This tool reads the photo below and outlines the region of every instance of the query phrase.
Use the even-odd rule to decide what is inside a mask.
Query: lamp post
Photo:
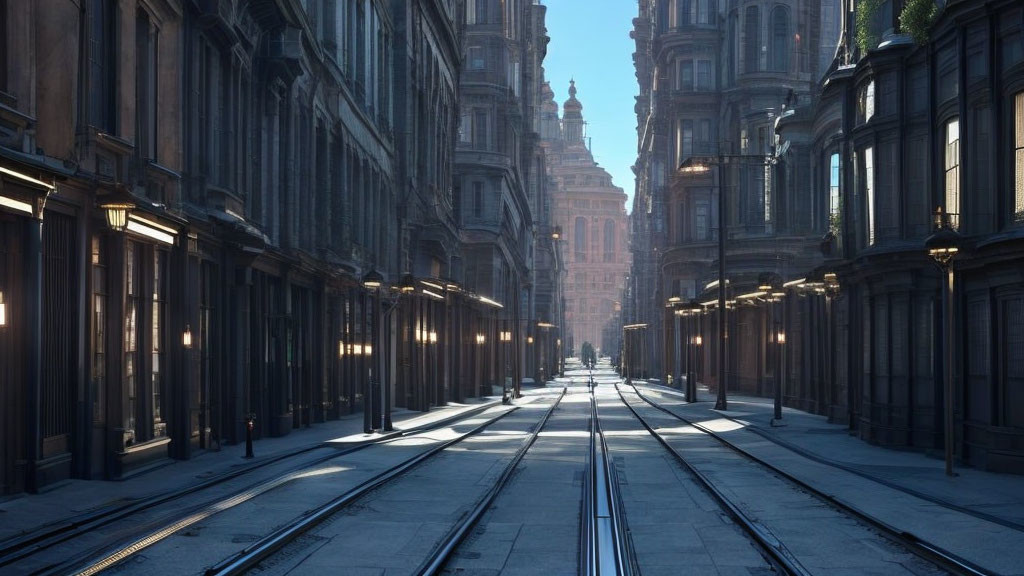
[[[727,342],[727,285],[725,277],[726,261],[725,243],[726,239],[726,188],[723,182],[722,164],[729,160],[758,159],[765,165],[774,165],[774,157],[768,155],[720,154],[713,157],[690,157],[680,165],[679,172],[685,174],[705,174],[709,172],[711,164],[717,167],[719,176],[718,213],[718,315],[719,337],[718,373],[719,377],[718,389],[715,410],[727,410],[726,346]]]
[[[688,303],[684,304],[681,310],[682,314],[687,320],[688,325],[686,367],[686,380],[685,397],[686,401],[691,403],[697,401],[696,386],[696,372],[695,368],[696,360],[696,348],[699,337],[694,328],[695,320],[701,309],[701,305],[695,300],[691,299]]]
[[[502,353],[504,360],[505,370],[503,382],[503,393],[502,400],[504,404],[510,403],[511,399],[510,386],[511,382],[510,361],[510,347],[512,339],[512,332],[507,330],[499,330],[499,338],[502,343]]]
[[[926,239],[925,244],[928,254],[944,273],[945,286],[944,309],[944,337],[943,342],[945,350],[944,359],[944,399],[945,403],[944,416],[945,474],[953,477],[953,447],[955,440],[953,400],[954,396],[953,365],[953,348],[952,344],[954,319],[953,318],[954,275],[953,260],[959,249],[961,238],[957,231],[949,225],[949,214],[945,213],[942,207],[938,207],[935,212],[934,233]]]
[[[681,303],[681,297],[677,291],[667,301],[666,306],[672,313],[674,321],[674,330],[673,334],[674,338],[673,353],[674,365],[673,376],[682,388],[682,375],[681,320],[681,314],[682,310],[676,307]]]

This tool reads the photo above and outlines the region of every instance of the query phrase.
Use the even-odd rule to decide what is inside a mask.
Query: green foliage
[[[581,347],[581,359],[584,365],[587,366],[592,367],[596,365],[596,352],[594,346],[589,342],[584,342]]]
[[[916,44],[923,45],[928,42],[930,30],[936,19],[939,12],[939,6],[932,0],[907,0],[900,15],[900,24],[902,32],[910,35]]]
[[[856,43],[862,55],[866,55],[869,50],[876,47],[880,41],[879,35],[875,25],[876,17],[883,0],[859,0],[856,5],[855,25],[856,29]]]
[[[829,215],[829,229],[834,235],[838,236],[841,234],[842,224],[842,215],[841,211]]]

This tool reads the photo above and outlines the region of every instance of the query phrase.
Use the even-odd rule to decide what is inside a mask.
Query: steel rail
[[[585,533],[590,540],[586,545],[588,563],[582,573],[592,576],[615,574],[622,576],[631,576],[639,571],[629,535],[616,474],[600,422],[599,407],[592,388],[590,392],[591,412],[591,455],[588,470],[588,478],[590,502],[586,519]]]
[[[901,530],[869,514],[833,495],[828,494],[788,472],[760,458],[743,448],[732,443],[713,430],[701,424],[690,420],[652,401],[631,384],[636,395],[646,403],[664,413],[697,429],[715,439],[728,448],[774,472],[817,498],[860,520],[876,529],[891,540],[923,559],[953,573],[969,576],[998,576],[990,571],[951,552],[920,538],[911,532]]]
[[[111,567],[134,554],[188,526],[260,495],[292,480],[294,475],[324,462],[375,444],[385,444],[416,433],[427,433],[440,426],[431,425],[421,430],[408,430],[389,438],[324,457],[282,473],[274,478],[261,482],[227,496],[189,509],[174,520],[160,522],[159,528],[126,544],[120,544],[103,552],[92,551],[57,565],[36,572],[38,576],[74,573],[80,576],[89,576]],[[471,435],[518,409],[514,408],[498,415],[470,431],[466,435]],[[364,482],[361,486],[381,476],[379,475]],[[461,440],[462,435],[449,443]],[[407,460],[402,464],[407,464],[416,457]],[[392,468],[381,475],[396,469]]]
[[[790,576],[810,576],[811,574],[769,529],[750,517],[706,476],[694,466],[641,416],[625,398],[617,383],[616,389],[621,400],[634,416],[663,447],[696,478],[729,515],[759,546],[776,569]]]
[[[566,394],[567,388],[563,387],[562,391],[540,420],[526,442],[518,449],[504,469],[501,475],[492,487],[476,505],[460,524],[456,525],[444,538],[443,542],[417,571],[418,574],[429,576],[436,574],[446,565],[451,556],[467,535],[477,524],[484,514],[491,506],[514,472],[522,459],[535,442],[553,412],[559,405]]]
[[[244,549],[239,553],[205,570],[205,576],[223,576],[239,574],[253,567],[354,501],[408,471],[449,447],[477,434],[506,416],[518,410],[518,407],[513,407],[467,432],[406,460],[400,464],[365,481],[329,502],[314,509]]]
[[[96,510],[43,526],[31,532],[0,541],[0,567],[23,560],[47,549],[102,527],[152,508],[224,483],[251,472],[320,449],[331,449],[332,453],[283,471],[282,475],[322,463],[338,457],[360,451],[372,445],[445,427],[462,419],[477,415],[495,405],[490,403],[466,411],[448,418],[383,435],[344,449],[332,449],[320,442],[267,458],[239,468],[222,473],[183,488],[163,492],[128,503]],[[238,492],[249,490],[264,482],[258,482]]]
[[[1009,528],[1017,531],[1024,532],[1024,523],[1014,521],[1010,519],[979,511],[957,504],[933,495],[922,492],[858,469],[854,466],[831,460],[771,434],[757,427],[746,426],[746,430],[810,460],[848,472],[884,486],[933,503],[949,509]],[[650,391],[661,394],[676,394],[675,390],[667,390],[652,386],[648,384]],[[733,416],[726,414],[720,414],[721,417],[745,426],[747,423]]]

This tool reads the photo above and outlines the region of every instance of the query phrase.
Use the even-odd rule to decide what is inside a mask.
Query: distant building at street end
[[[553,221],[560,227],[565,256],[566,278],[564,287],[566,329],[570,350],[577,350],[585,342],[590,342],[606,353],[611,353],[617,345],[602,336],[605,327],[616,315],[630,261],[627,239],[626,195],[622,188],[615,186],[609,173],[596,162],[587,144],[581,103],[576,97],[575,83],[570,81],[569,98],[564,105],[562,118],[559,123],[558,108],[549,85],[544,85],[541,130],[542,142],[548,151],[548,172],[555,182],[555,189],[551,192]]]

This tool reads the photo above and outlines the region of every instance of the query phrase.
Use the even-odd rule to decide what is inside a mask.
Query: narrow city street
[[[0,576],[129,575],[768,576],[1024,576],[1024,0],[0,0]]]
[[[974,473],[959,491],[942,481],[941,463],[924,457],[907,459],[855,441],[818,417],[790,409],[771,426],[771,404],[755,398],[735,397],[730,412],[714,411],[712,397],[701,386],[699,402],[686,403],[679,391],[638,380],[624,382],[603,357],[592,370],[569,358],[565,374],[505,405],[497,398],[398,421],[393,435],[340,434],[346,426],[294,438],[243,468],[199,460],[178,463],[156,473],[166,485],[154,491],[145,476],[127,480],[98,507],[77,507],[74,488],[5,503],[0,548],[0,571],[14,574],[320,574],[577,574],[594,564],[602,573],[667,574],[1020,574],[1024,565],[1024,495],[1018,478]],[[614,527],[604,538],[600,527],[605,503]]]

